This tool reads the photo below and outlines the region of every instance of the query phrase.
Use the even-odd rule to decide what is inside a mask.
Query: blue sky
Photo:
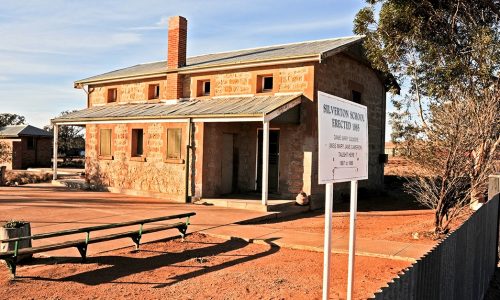
[[[73,88],[73,81],[135,64],[165,59],[167,43],[167,17],[181,14],[188,19],[188,56],[214,52],[299,41],[352,35],[352,21],[357,11],[366,4],[361,0],[259,1],[220,1],[192,0],[176,1],[154,0],[89,1],[57,0],[46,1],[24,0],[2,0],[0,11],[0,113],[17,113],[25,116],[28,123],[38,126],[48,125],[50,119],[65,110],[80,109],[86,106],[85,92]]]

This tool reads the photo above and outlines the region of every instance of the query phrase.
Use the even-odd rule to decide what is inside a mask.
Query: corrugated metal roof
[[[0,137],[5,138],[11,137],[32,136],[40,136],[53,137],[52,133],[49,132],[39,128],[29,125],[12,125],[10,126],[1,127],[0,130]]]
[[[144,119],[165,119],[172,118],[205,117],[209,118],[216,117],[220,118],[231,117],[262,117],[289,102],[301,97],[302,93],[294,93],[294,94],[267,96],[237,96],[219,97],[201,100],[197,99],[171,104],[160,103],[152,104],[122,104],[97,106],[70,113],[52,120],[57,123],[82,121],[111,120]]]
[[[186,66],[178,70],[183,70],[213,66],[228,65],[235,65],[245,63],[288,59],[304,57],[320,56],[325,53],[360,41],[364,38],[361,36],[352,36],[350,37],[345,37],[295,43],[282,45],[278,45],[256,48],[202,55],[187,58]],[[160,61],[151,63],[141,64],[109,72],[99,75],[76,81],[75,84],[80,84],[123,78],[158,74],[156,75],[166,74],[166,61]]]

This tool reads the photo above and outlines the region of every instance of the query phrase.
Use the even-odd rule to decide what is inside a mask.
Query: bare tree
[[[500,118],[500,99],[499,82],[482,90],[479,96],[470,90],[451,90],[446,102],[436,103],[430,107],[433,115],[424,133],[415,138],[410,146],[412,154],[408,158],[428,170],[433,176],[420,176],[411,178],[406,186],[407,190],[416,196],[417,201],[426,206],[435,210],[435,230],[436,234],[448,232],[451,222],[461,215],[469,205],[472,198],[479,202],[485,196],[488,175],[495,171],[495,158],[500,140],[499,122]]]

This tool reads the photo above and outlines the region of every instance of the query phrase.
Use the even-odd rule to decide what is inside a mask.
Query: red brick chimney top
[[[168,27],[168,44],[167,67],[169,69],[173,69],[185,66],[186,64],[187,40],[187,19],[181,16],[174,16],[169,18]]]

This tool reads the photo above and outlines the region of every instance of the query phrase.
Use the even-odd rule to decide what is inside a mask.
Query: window
[[[352,101],[356,103],[360,104],[361,102],[362,95],[361,92],[355,91],[357,90],[352,90]]]
[[[267,77],[263,77],[263,84],[262,82],[263,87],[263,91],[272,91],[273,87],[273,77],[271,76],[265,76]]]
[[[167,159],[180,159],[181,157],[181,144],[182,130],[179,128],[171,128],[167,129]]]
[[[210,80],[200,80],[198,81],[197,92],[197,96],[210,96],[211,87]]]
[[[143,155],[143,129],[132,129],[132,154],[131,152],[132,157],[139,157]]]
[[[205,96],[209,96],[210,94],[210,81],[206,81],[204,82],[203,83],[203,95]]]
[[[160,95],[160,85],[158,84],[151,84],[150,86],[149,84],[148,99],[159,99]]]
[[[117,100],[117,89],[115,88],[110,88],[109,90],[108,88],[107,98],[107,102],[109,103],[116,102]]]
[[[258,84],[257,91],[260,92],[272,92],[273,88],[273,76],[271,75],[267,75],[263,76],[259,76],[258,79]]]
[[[111,156],[111,140],[112,130],[110,129],[100,129],[100,135],[99,154],[101,156]]]
[[[27,140],[27,149],[30,150],[34,150],[35,148],[35,141],[34,137],[28,137]]]

